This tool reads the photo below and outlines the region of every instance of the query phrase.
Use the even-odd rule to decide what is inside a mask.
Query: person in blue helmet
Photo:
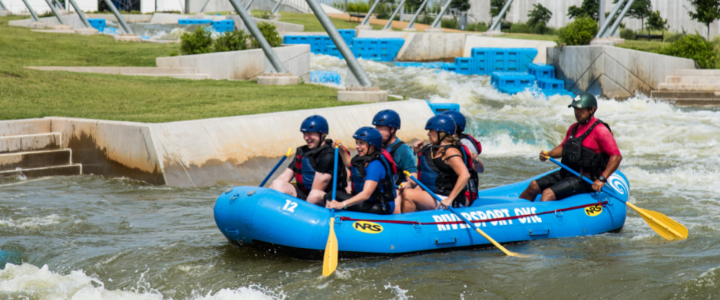
[[[476,138],[471,135],[464,133],[466,127],[467,121],[464,115],[457,111],[449,110],[442,113],[442,115],[450,116],[456,123],[456,132],[455,134],[458,138],[466,155],[472,159],[473,164],[473,168],[469,169],[471,177],[468,183],[466,194],[466,197],[471,205],[477,197],[479,182],[479,178],[478,174],[484,172],[484,165],[479,156],[482,151],[482,147],[480,142]]]
[[[346,209],[352,211],[376,214],[392,214],[395,208],[396,189],[394,183],[398,171],[390,153],[383,148],[381,132],[372,127],[362,127],[356,131],[353,136],[355,140],[358,153],[355,157],[351,158],[347,151],[339,151],[344,164],[351,169],[351,194],[341,191],[337,191],[336,199],[333,200],[331,193],[325,194],[326,207],[332,209]],[[334,145],[344,148],[338,140]]]
[[[401,127],[401,120],[399,114],[393,110],[388,109],[378,112],[374,117],[372,123],[381,134],[383,147],[390,153],[398,168],[398,177],[394,184],[399,185],[407,181],[403,172],[406,171],[417,177],[417,167],[415,157],[412,148],[395,135]],[[395,202],[395,214],[401,213],[401,197],[397,196]],[[410,180],[410,187],[414,187],[415,183]]]
[[[419,141],[414,145],[418,153],[418,178],[430,191],[426,191],[416,188],[404,188],[402,194],[402,213],[437,209],[440,206],[447,207],[451,206],[455,207],[466,206],[467,202],[465,191],[470,175],[468,171],[472,166],[469,158],[461,148],[461,144],[456,136],[456,125],[453,119],[446,115],[438,115],[429,119],[424,129],[428,130],[428,135],[430,144],[423,146],[423,141]],[[439,206],[429,193],[430,192],[437,194],[443,200]]]
[[[318,115],[312,115],[302,122],[300,130],[303,134],[306,145],[297,148],[293,159],[286,170],[271,184],[270,188],[320,206],[326,205],[323,196],[332,191],[332,180],[334,165],[334,151],[332,147],[332,140],[326,138],[329,132],[329,127],[326,119]],[[338,168],[337,190],[344,190],[347,185],[347,174],[344,168]],[[294,177],[296,185],[290,183]]]

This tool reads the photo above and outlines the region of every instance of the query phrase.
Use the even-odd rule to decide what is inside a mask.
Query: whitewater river
[[[632,200],[637,206],[666,214],[689,228],[690,236],[686,241],[670,242],[656,235],[634,211],[630,211],[624,229],[618,234],[536,241],[509,246],[510,250],[535,256],[525,259],[507,257],[497,250],[447,252],[396,258],[371,258],[341,261],[336,274],[327,278],[321,276],[322,261],[304,261],[229,245],[214,224],[212,210],[215,199],[227,186],[192,189],[162,187],[125,179],[110,179],[88,175],[35,180],[5,179],[0,184],[0,261],[9,263],[0,272],[0,299],[450,299],[717,299],[720,295],[720,204],[717,196],[720,191],[720,113],[711,109],[683,109],[640,97],[621,102],[600,99],[598,117],[610,123],[624,157],[621,168],[631,182]],[[362,62],[374,83],[394,94],[440,102],[460,102],[464,113],[471,116],[469,130],[483,142],[486,173],[481,176],[481,185],[485,188],[518,181],[553,168],[552,164],[538,162],[536,153],[558,143],[573,118],[569,97],[546,97],[524,93],[509,97],[489,87],[489,77],[454,75],[434,70],[404,69],[374,62]],[[340,60],[328,57],[313,57],[314,69],[345,71]]]

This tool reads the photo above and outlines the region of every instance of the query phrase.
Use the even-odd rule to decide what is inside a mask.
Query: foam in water
[[[16,220],[11,219],[13,218],[5,219],[0,219],[0,227],[5,227],[25,229],[37,229],[41,226],[45,226],[57,224],[61,223],[64,219],[55,214],[54,214],[43,217],[33,217],[23,218]]]

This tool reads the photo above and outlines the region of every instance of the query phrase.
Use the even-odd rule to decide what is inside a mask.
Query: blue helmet
[[[396,127],[394,128],[400,129],[401,125],[401,120],[399,114],[393,110],[387,109],[388,110],[383,110],[379,112],[375,115],[373,119],[372,124],[376,126],[380,125],[381,126]]]
[[[329,132],[329,127],[327,122],[325,118],[319,115],[313,115],[308,117],[302,122],[300,130],[302,132],[317,132],[321,134]]]
[[[353,136],[353,138],[358,140],[362,140],[366,142],[370,145],[375,146],[378,150],[382,148],[382,136],[380,132],[376,129],[372,127],[366,126],[361,128],[357,130]]]
[[[448,110],[442,113],[442,115],[444,115],[451,116],[462,133],[465,130],[466,126],[466,120],[465,116],[461,113],[457,111],[452,110]]]
[[[438,132],[444,132],[450,135],[454,135],[456,131],[456,124],[452,117],[442,114],[441,115],[437,115],[430,118],[426,124],[425,129],[428,130],[434,130]]]

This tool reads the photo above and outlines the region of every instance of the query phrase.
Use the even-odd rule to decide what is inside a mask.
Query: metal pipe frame
[[[407,0],[401,0],[401,1],[398,7],[392,14],[383,29],[390,29],[392,24],[392,22],[397,13],[403,8],[406,1]]]
[[[603,22],[600,29],[596,35],[595,38],[600,38],[610,25],[608,21],[613,19],[625,2],[627,0],[619,0],[615,5],[608,16],[607,17],[607,21]]]
[[[210,0],[206,0],[204,4],[200,10],[200,11],[198,12],[203,13]]]
[[[447,2],[442,8],[440,12],[436,17],[430,28],[437,28],[440,26],[442,18],[446,12],[450,5],[452,1],[451,0],[447,0]]]
[[[48,5],[57,19],[60,24],[63,25],[65,24],[61,17],[61,16],[56,7],[53,5],[52,0],[45,0]]]
[[[500,29],[499,27],[501,22],[504,17],[505,14],[513,2],[513,0],[508,0],[505,5],[500,12],[497,17],[497,20],[493,22],[494,23],[490,26],[489,31],[499,31]]]
[[[626,14],[629,10],[635,1],[636,0],[629,0],[616,20],[613,24],[611,28],[603,33],[602,38],[608,38],[611,34],[615,32],[624,18]]]
[[[254,0],[250,0],[248,4],[246,5],[245,10],[249,10],[251,5],[253,4]]]
[[[36,22],[40,22],[38,16],[35,12],[31,7],[27,0],[22,0],[29,11],[33,20]]]
[[[105,4],[109,7],[111,11],[115,16],[123,29],[127,34],[133,34],[133,32],[123,18],[117,9],[114,5],[110,0],[104,0]]]
[[[380,0],[375,0],[375,2],[368,12],[365,17],[361,23],[361,25],[368,25],[370,17],[371,17],[372,13],[380,2]],[[310,2],[308,1],[307,1],[308,3]]]
[[[1,9],[6,11],[8,10],[2,1],[0,0],[0,7]]]
[[[278,13],[281,3],[282,5],[283,0],[278,0],[277,4],[275,5],[271,11],[271,14],[275,14]]]
[[[262,49],[273,67],[277,73],[288,73],[282,63],[265,38],[259,30],[256,24],[238,0],[229,0],[231,4],[234,8],[243,22],[246,28],[251,33]]]
[[[334,25],[320,5],[314,0],[306,0],[306,1],[333,42],[345,60],[350,70],[362,86],[367,87],[373,86],[367,75],[343,39]],[[376,0],[376,4],[380,1]]]
[[[70,3],[73,7],[80,18],[87,28],[92,28],[84,13],[82,12],[77,4],[74,0],[69,0]]]
[[[599,26],[602,26],[604,23],[605,25],[605,2],[607,1],[601,0],[599,2],[599,11],[598,18]]]
[[[430,0],[424,0],[419,8],[409,22],[405,29],[415,28],[414,27],[414,25],[416,20],[420,13],[421,12],[423,11],[429,1]]]

